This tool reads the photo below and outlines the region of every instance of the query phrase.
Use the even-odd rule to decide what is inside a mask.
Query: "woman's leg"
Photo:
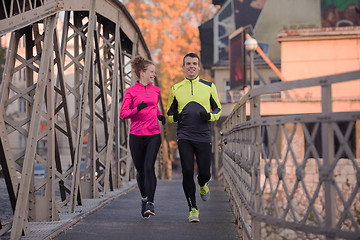
[[[144,164],[145,182],[145,186],[148,199],[148,202],[154,202],[154,198],[157,182],[155,171],[155,166],[154,168],[155,163],[161,143],[161,138],[160,134],[156,134],[158,135],[147,136],[146,146],[146,150]]]
[[[130,134],[129,141],[130,149],[134,165],[137,171],[137,175],[136,177],[138,185],[142,198],[146,198],[147,196],[147,192],[145,186],[145,174],[144,170],[145,154],[145,146],[144,137]]]

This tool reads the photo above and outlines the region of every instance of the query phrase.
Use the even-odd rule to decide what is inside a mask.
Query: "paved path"
[[[222,184],[214,180],[210,181],[211,199],[207,202],[202,202],[197,194],[198,205],[200,213],[200,223],[187,223],[188,209],[182,188],[181,180],[174,180],[170,181],[162,180],[158,182],[155,199],[155,206],[156,216],[153,216],[148,219],[142,219],[140,213],[140,196],[138,188],[135,189],[120,197],[115,199],[98,210],[88,215],[68,229],[64,231],[54,238],[58,240],[65,239],[89,240],[110,239],[132,239],[130,240],[145,239],[149,240],[153,239],[160,240],[164,239],[179,240],[187,239],[196,240],[209,240],[213,239],[220,240],[240,240],[235,223],[235,219],[231,210],[230,205]]]

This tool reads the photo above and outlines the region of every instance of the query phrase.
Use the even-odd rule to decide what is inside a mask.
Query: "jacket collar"
[[[145,87],[152,86],[152,84],[150,84],[146,85],[146,86],[142,84],[138,81],[133,85],[136,85],[138,87]]]
[[[198,80],[200,79],[198,75],[196,78],[191,80],[186,78],[186,77],[183,79],[191,82],[200,81]]]

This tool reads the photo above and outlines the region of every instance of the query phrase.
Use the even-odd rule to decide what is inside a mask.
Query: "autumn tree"
[[[164,106],[166,106],[171,87],[173,84],[183,80],[184,75],[182,71],[182,58],[186,53],[191,52],[200,53],[200,43],[198,27],[204,22],[213,17],[216,11],[215,6],[211,4],[211,0],[126,0],[124,3],[136,22],[142,32],[145,40],[152,56],[152,60],[156,63],[157,71],[157,77],[161,85],[161,94]],[[208,75],[206,79],[210,80]],[[202,72],[202,76],[206,73]]]

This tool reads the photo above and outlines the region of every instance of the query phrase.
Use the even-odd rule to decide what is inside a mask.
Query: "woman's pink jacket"
[[[158,104],[160,96],[160,88],[156,86],[149,84],[145,86],[138,82],[136,82],[135,85],[127,89],[124,96],[122,103],[120,114],[121,119],[131,119],[130,134],[143,136],[159,134],[161,131],[158,121],[157,116],[162,115],[158,107]],[[143,109],[138,112],[137,106],[143,101],[148,105]]]

